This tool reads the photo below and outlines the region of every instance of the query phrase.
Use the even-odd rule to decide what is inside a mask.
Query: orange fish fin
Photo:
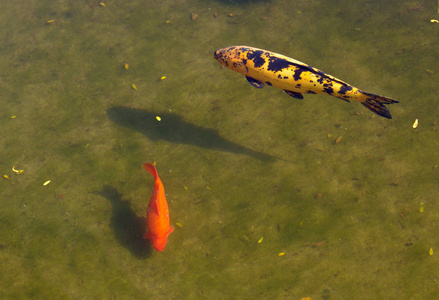
[[[174,231],[174,228],[171,224],[170,227],[167,233],[167,235],[168,235]]]
[[[148,205],[147,210],[147,215],[149,211],[150,211],[158,215],[160,215],[160,214],[157,204],[157,200],[151,200]]]
[[[158,174],[156,169],[154,165],[150,162],[147,162],[143,164],[143,168],[149,172],[156,178],[158,177]]]

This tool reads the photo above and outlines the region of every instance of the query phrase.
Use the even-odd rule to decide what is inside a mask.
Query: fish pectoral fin
[[[255,79],[250,77],[246,77],[246,78],[251,85],[257,88],[262,88],[266,85],[265,84]]]
[[[300,93],[295,92],[287,90],[284,90],[287,94],[295,98],[302,100],[304,98],[302,94]]]

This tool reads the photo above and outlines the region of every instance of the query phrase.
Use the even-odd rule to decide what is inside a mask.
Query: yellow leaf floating
[[[166,76],[162,76],[161,79],[162,80],[166,79],[167,77]]]
[[[8,180],[10,179],[8,175],[3,175],[3,179],[4,178]]]
[[[175,223],[176,226],[180,228],[181,228],[184,226],[180,223]]]
[[[285,253],[283,252],[281,252],[277,255],[280,257],[285,255]]]
[[[103,7],[107,6],[104,4],[106,3],[101,2],[98,4]]]
[[[431,19],[430,22],[433,23],[439,23],[439,21],[435,19]]]
[[[11,119],[15,119],[16,117],[17,116],[13,115],[12,114]]]
[[[129,69],[129,65],[125,63],[125,64],[124,66],[127,71]]]
[[[160,116],[156,116],[156,120],[160,122],[161,121],[161,117]]]
[[[51,19],[53,20],[49,20],[45,23],[50,24],[51,24],[55,22],[55,20]]]
[[[12,171],[16,173],[17,175],[23,173],[24,171],[25,170],[21,170],[15,169],[15,166],[13,166],[12,169]]]
[[[433,250],[434,249],[430,248],[429,253],[430,256],[434,255],[433,254]]]
[[[52,180],[48,180],[42,184],[44,185],[42,186],[47,186],[51,181]]]
[[[258,241],[258,242],[256,243],[261,244],[263,240],[263,237],[261,237]]]
[[[135,90],[137,90],[137,88],[135,84],[132,84],[132,88]]]
[[[414,122],[412,127],[415,128],[419,127],[418,126],[418,120],[417,118]]]
[[[421,213],[424,212],[424,204],[422,201],[420,205],[420,210],[419,210]]]

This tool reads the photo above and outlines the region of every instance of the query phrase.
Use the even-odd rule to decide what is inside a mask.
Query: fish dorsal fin
[[[257,88],[262,88],[266,85],[265,84],[251,77],[247,77],[246,75],[246,78],[251,85]]]
[[[147,212],[150,211],[154,212],[155,214],[160,215],[160,214],[157,203],[157,197],[154,197],[154,195],[152,196],[147,208]]]
[[[287,94],[295,98],[302,100],[304,98],[302,94],[300,93],[295,92],[287,90],[284,90]]]

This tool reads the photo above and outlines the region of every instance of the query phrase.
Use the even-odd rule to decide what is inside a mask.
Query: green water
[[[0,298],[7,299],[302,299],[432,299],[438,289],[439,255],[438,229],[439,222],[438,123],[439,25],[429,20],[439,18],[435,1],[219,1],[105,1],[105,8],[96,1],[67,1],[32,0],[0,2],[0,172],[10,179],[0,178]],[[255,89],[240,75],[222,67],[213,57],[215,49],[241,44],[267,49],[304,61],[363,90],[397,99],[401,103],[389,106],[393,120],[376,117],[359,103],[347,103],[326,95],[307,95],[302,102],[274,88]],[[154,161],[166,190],[171,222],[177,229],[170,235],[165,252],[158,253],[141,237],[145,231],[145,211],[153,186],[153,177],[140,167],[146,161]],[[17,176],[11,167],[25,171]],[[419,128],[411,127],[418,117]]]

